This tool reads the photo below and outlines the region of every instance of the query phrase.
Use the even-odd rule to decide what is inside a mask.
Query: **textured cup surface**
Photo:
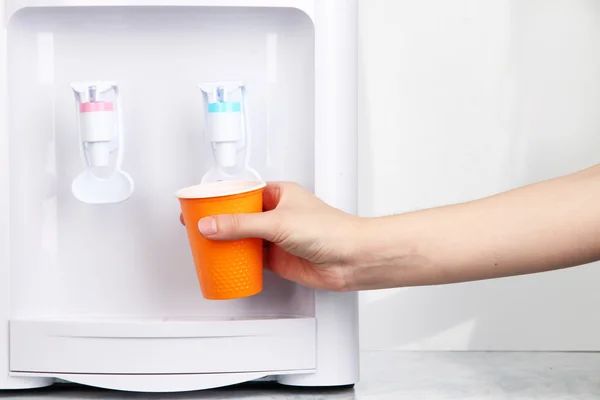
[[[179,199],[190,245],[202,293],[205,298],[212,300],[226,300],[252,296],[261,292],[263,284],[263,241],[259,239],[246,239],[231,241],[216,241],[203,238],[198,229],[198,221],[205,217],[223,214],[258,213],[263,211],[263,192],[265,186],[264,182],[243,181],[223,181],[185,188],[175,193]]]

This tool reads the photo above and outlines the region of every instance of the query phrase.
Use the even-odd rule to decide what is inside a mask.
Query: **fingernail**
[[[203,236],[211,236],[216,234],[217,232],[217,226],[215,218],[209,217],[207,218],[201,219],[198,224],[198,228]]]

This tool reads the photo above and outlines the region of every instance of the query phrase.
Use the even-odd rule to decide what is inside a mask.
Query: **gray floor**
[[[459,399],[463,400],[478,399],[513,399],[576,400],[600,399],[600,354],[594,353],[440,353],[418,352],[368,352],[362,354],[361,381],[354,389],[336,390],[315,390],[286,388],[272,384],[250,384],[219,390],[177,394],[143,394],[114,392],[73,386],[58,385],[42,390],[5,393],[0,395],[0,399],[13,398],[22,400],[45,399],[200,399],[206,400],[231,399],[253,400],[258,399],[283,399],[306,400],[329,399],[335,400],[358,399],[407,399],[414,400]]]

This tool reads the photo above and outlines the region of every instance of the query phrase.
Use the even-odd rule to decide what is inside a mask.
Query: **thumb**
[[[201,234],[205,237],[212,240],[233,240],[249,238],[259,238],[271,241],[277,234],[278,225],[274,212],[265,212],[261,213],[219,215],[203,218],[198,223],[198,228]]]

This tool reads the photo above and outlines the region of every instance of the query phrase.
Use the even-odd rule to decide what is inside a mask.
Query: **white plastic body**
[[[110,142],[114,140],[116,136],[115,131],[115,117],[113,111],[99,111],[95,112],[80,112],[80,126],[82,139],[88,150],[90,158],[90,163],[92,167],[106,167],[110,165],[110,157],[111,149]]]
[[[243,139],[243,124],[241,112],[214,112],[208,114],[208,121],[210,140],[214,144],[215,154],[215,158],[218,165],[224,167],[235,167],[237,160],[237,142]]]
[[[358,23],[358,0],[315,0],[315,118],[315,192],[322,200],[350,214],[357,214],[358,184],[358,51],[357,47]],[[281,376],[279,383],[297,386],[312,386],[349,385],[359,380],[358,293],[335,293],[317,290],[315,294],[315,314],[318,322],[317,343],[317,373],[308,375]]]
[[[223,386],[264,377],[297,386],[334,386],[355,384],[359,379],[357,294],[310,290],[265,273],[265,291],[256,297],[229,302],[209,302],[201,298],[184,232],[177,223],[178,205],[171,195],[176,189],[196,183],[211,166],[211,149],[198,133],[200,104],[194,85],[205,79],[243,79],[249,90],[248,109],[252,156],[251,163],[265,180],[296,180],[335,207],[355,214],[357,203],[357,0],[9,0],[0,4],[0,80],[0,115],[0,321],[10,329],[0,329],[0,389],[27,388],[49,385],[57,378],[110,389],[171,392]],[[75,78],[119,79],[126,104],[144,104],[125,113],[130,148],[137,156],[126,158],[123,166],[134,173],[140,194],[123,203],[92,207],[71,197],[69,182],[80,172],[81,162],[65,132],[76,132],[69,86]],[[154,82],[158,95],[148,102],[147,82]],[[221,28],[223,43],[213,36],[217,27]]]

